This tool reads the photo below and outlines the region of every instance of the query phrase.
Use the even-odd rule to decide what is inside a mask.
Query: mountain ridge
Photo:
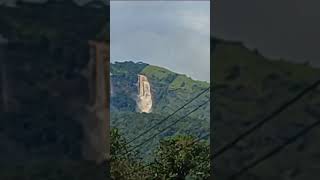
[[[111,63],[111,85],[112,89],[111,106],[111,127],[118,128],[125,138],[130,140],[167,117],[171,113],[183,106],[187,102],[205,89],[209,87],[209,83],[198,81],[184,75],[173,72],[165,68],[144,63],[135,63],[131,61]],[[152,152],[157,146],[160,140],[166,137],[183,134],[188,135],[193,135],[197,137],[203,136],[209,133],[210,123],[209,115],[210,107],[208,104],[165,131],[140,148],[141,156],[147,159],[152,158]],[[138,88],[136,85],[139,75],[143,75],[147,77],[150,84],[153,104],[152,113],[144,113],[136,112],[136,97],[138,94]],[[172,116],[165,122],[131,144],[133,146],[143,142],[149,137],[163,129],[195,108],[205,101],[209,97],[201,96],[199,98]]]
[[[155,107],[153,107],[154,112],[161,113],[166,106],[171,105],[170,109],[175,109],[183,103],[177,103],[177,102],[172,105],[168,103],[172,98],[183,102],[191,98],[205,89],[209,87],[209,83],[202,81],[195,80],[185,75],[176,73],[169,70],[165,68],[144,63],[135,63],[131,61],[126,61],[124,62],[117,62],[111,64],[111,85],[112,83],[114,97],[119,97],[119,94],[130,98],[129,103],[131,103],[128,109],[119,108],[125,111],[134,111],[133,104],[132,104],[135,99],[135,95],[137,94],[137,89],[136,85],[138,78],[138,74],[147,76],[150,82],[153,96],[153,100],[155,101]],[[117,108],[116,99],[111,100],[111,105]],[[131,92],[126,91],[130,88]],[[120,87],[128,87],[125,89]]]
[[[283,60],[272,59],[264,56],[256,50],[251,50],[243,45],[243,43],[231,42],[221,40],[219,41],[214,41],[214,51],[212,52],[214,63],[212,70],[214,93],[215,98],[213,111],[212,128],[210,130],[213,135],[211,139],[215,149],[220,149],[261,120],[265,118],[286,102],[290,100],[316,81],[320,76],[320,69],[316,68],[304,63],[295,63]],[[320,87],[307,94],[294,104],[234,147],[232,151],[233,156],[223,156],[226,158],[217,158],[214,163],[217,164],[215,171],[217,178],[229,177],[229,175],[237,172],[242,168],[244,164],[250,163],[255,159],[265,155],[267,149],[272,149],[276,146],[292,136],[311,123],[320,118],[320,113],[315,113],[314,109],[319,109],[320,101]],[[315,154],[309,153],[320,147],[312,141],[320,137],[319,132],[314,132],[306,136],[300,141],[293,144],[285,150],[276,156],[265,161],[263,166],[257,166],[253,172],[243,174],[243,179],[249,179],[253,177],[260,179],[283,179],[284,177],[293,178],[288,176],[287,172],[298,169],[305,169],[295,175],[294,179],[311,179],[318,174],[317,170],[309,169],[310,166],[319,166],[319,162],[314,159]]]

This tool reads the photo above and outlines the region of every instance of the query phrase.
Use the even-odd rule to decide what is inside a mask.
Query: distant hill
[[[202,81],[196,81],[185,75],[179,74],[176,73],[164,68],[147,64],[142,62],[138,63],[128,61],[126,62],[118,62],[111,64],[112,95],[111,100],[112,111],[123,111],[134,112],[136,104],[135,100],[138,92],[137,83],[139,74],[147,76],[150,82],[154,105],[153,106],[153,113],[164,114],[170,113],[180,107],[190,99],[209,87],[209,83]],[[209,118],[209,105],[205,108],[199,110],[199,113],[195,113],[192,117],[203,119]],[[209,96],[209,92],[191,104],[190,108],[198,105],[205,100],[206,100],[205,95]]]
[[[320,69],[312,67],[307,64],[296,64],[280,59],[270,59],[262,55],[256,50],[250,50],[240,43],[227,41],[216,39],[214,42],[215,50],[212,57],[214,61],[212,70],[213,74],[214,100],[212,127],[211,131],[215,149],[219,149],[250,127],[274,111],[281,105],[291,99],[309,85],[315,82],[320,76]],[[320,118],[320,89],[319,87],[301,99],[296,103],[250,136],[239,143],[221,158],[216,159],[214,163],[216,164],[217,179],[230,176],[233,173],[267,152],[298,132],[303,128],[309,124]],[[269,159],[253,169],[248,173],[243,175],[242,179],[249,179],[256,176],[259,179],[311,179],[319,174],[317,170],[308,168],[311,167],[319,166],[319,161],[315,159],[315,154],[309,153],[320,147],[315,143],[320,137],[319,128],[287,148],[277,156]],[[294,176],[292,172],[297,172]]]
[[[91,5],[92,3],[82,6],[76,4],[71,1],[50,1],[47,3],[36,3],[24,2],[18,3],[17,7],[7,7],[3,5],[0,5],[0,33],[6,38],[10,40],[31,40],[35,41],[39,40],[62,41],[67,42],[70,44],[80,40],[85,40],[98,38],[101,39],[108,39],[109,33],[105,32],[110,20],[108,15],[110,11],[107,5],[96,7]]]
[[[176,73],[164,68],[147,64],[142,62],[138,63],[128,61],[126,62],[118,62],[111,64],[111,81],[112,85],[111,108],[111,126],[119,128],[126,138],[129,140],[136,136],[173,112],[185,104],[190,99],[209,87],[209,83],[194,80],[184,75]],[[209,102],[207,105],[190,115],[190,117],[177,124],[169,130],[165,132],[160,136],[154,139],[150,144],[146,144],[142,149],[144,153],[152,151],[156,146],[159,140],[164,137],[179,134],[191,134],[197,136],[203,136],[209,132],[210,107]],[[151,93],[153,96],[153,104],[152,113],[149,114],[136,112],[136,100],[138,93],[138,89],[137,85],[138,79],[138,74],[147,76],[151,86]],[[208,92],[201,96],[196,100],[159,127],[159,130],[163,128],[192,110],[197,106],[206,101],[210,97]],[[154,130],[132,144],[133,145],[143,142],[145,139],[158,132],[156,128]]]

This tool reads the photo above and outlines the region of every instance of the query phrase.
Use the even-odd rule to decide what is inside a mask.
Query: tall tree
[[[155,159],[155,164],[152,169],[156,173],[154,173],[158,179],[169,179],[182,180],[190,178],[191,179],[199,179],[203,180],[208,178],[210,174],[210,160],[209,162],[210,154],[210,150],[208,144],[205,142],[196,142],[194,137],[189,136],[178,136],[166,139],[160,142],[160,147],[156,150]]]
[[[112,129],[111,132],[111,178],[114,180],[144,180],[149,179],[150,175],[150,170],[149,172],[147,168],[145,168],[141,160],[136,156],[137,152],[130,152],[128,151],[130,147],[126,144],[126,140],[120,134],[118,129]]]

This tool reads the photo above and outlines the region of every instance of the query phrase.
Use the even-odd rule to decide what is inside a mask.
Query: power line
[[[193,110],[188,113],[184,116],[178,119],[169,125],[162,129],[162,130],[150,137],[146,140],[139,144],[135,146],[130,150],[128,151],[130,152],[146,143],[147,142],[148,142],[165,131],[173,126],[193,113],[202,107],[210,101],[211,100],[208,100],[206,101],[197,107]]]
[[[317,80],[317,81],[308,87],[298,94],[292,99],[285,103],[272,113],[264,119],[259,122],[251,128],[246,131],[242,134],[237,137],[232,141],[226,145],[218,151],[212,157],[212,159],[216,158],[231,148],[241,140],[243,139],[252,133],[263,125],[269,121],[273,118],[277,116],[282,112],[292,105],[296,102],[306,94],[317,87],[320,83],[320,80]]]
[[[200,141],[205,139],[209,137],[210,135],[210,133],[209,133],[205,135],[201,137],[200,137],[193,141],[189,144],[185,147],[188,147],[194,145],[196,143],[200,142]],[[138,171],[153,165],[154,164],[156,163],[152,163],[142,166],[140,166],[142,167],[136,170],[137,171]],[[126,176],[131,175],[133,174],[131,172],[130,174],[126,174]]]
[[[182,106],[172,113],[165,118],[154,125],[148,129],[132,139],[125,144],[127,145],[131,143],[144,135],[149,132],[153,129],[160,125],[166,121],[175,114],[189,104],[199,97],[203,94],[210,89],[210,88],[211,87],[207,88],[196,96],[190,100]]]
[[[320,124],[320,120],[318,120],[305,128],[298,133],[292,137],[290,138],[282,144],[275,148],[271,151],[263,156],[257,159],[250,164],[239,171],[231,176],[231,177],[228,179],[233,180],[242,175],[242,174],[256,166],[262,162],[270,158],[276,154],[280,152],[287,146],[293,143],[299,138],[303,136]]]
[[[184,116],[178,119],[166,127],[162,129],[162,130],[150,137],[146,140],[139,144],[135,146],[127,152],[129,153],[141,146],[148,142],[165,131],[173,126],[193,113],[202,107],[209,102],[210,102],[210,99],[206,101],[197,107],[193,110],[188,113]]]
[[[210,135],[210,133],[208,133],[208,134],[203,136],[199,138],[192,142],[194,143],[191,144],[194,144],[200,141],[209,137]]]
[[[270,120],[278,115],[292,105],[310,91],[314,89],[320,84],[320,79],[313,84],[305,89],[304,90],[289,101],[285,103],[272,113],[263,120],[258,123],[247,131],[225,146],[215,154],[212,158],[213,159],[217,157],[229,149],[233,146],[238,142],[247,136]],[[233,175],[232,175],[230,179],[234,179],[236,178],[248,170],[254,167],[263,161],[271,157],[282,150],[284,148],[288,145],[296,141],[297,139],[305,134],[320,124],[320,121],[317,121],[303,130],[299,133],[285,142],[285,143],[279,146],[273,150],[244,168],[237,173]],[[163,132],[161,132],[146,140],[148,141],[155,137],[156,136],[162,133]],[[145,142],[140,144],[132,149],[130,150],[133,150],[138,147],[145,143]],[[207,137],[210,135],[206,135]]]

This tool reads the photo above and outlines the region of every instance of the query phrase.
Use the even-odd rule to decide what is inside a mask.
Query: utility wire
[[[187,117],[191,114],[193,113],[202,107],[209,102],[210,102],[210,99],[206,101],[197,107],[193,110],[188,113],[184,116],[178,119],[169,125],[164,128],[160,131],[147,139],[141,143],[135,146],[128,151],[128,153],[129,153],[136,149],[140,147],[154,138],[162,133],[176,124]]]
[[[282,112],[295,103],[300,99],[306,94],[314,89],[320,84],[320,80],[317,80],[316,82],[306,88],[292,99],[285,103],[272,113],[264,119],[259,122],[251,128],[246,131],[242,134],[237,137],[232,141],[226,145],[218,151],[212,157],[213,160],[225,152],[230,149],[241,140],[243,139],[252,133],[263,125],[269,121],[273,118],[277,116]]]
[[[196,143],[200,142],[200,141],[205,139],[209,137],[210,135],[210,133],[209,133],[205,135],[201,137],[200,137],[193,141],[189,144],[188,143],[187,147],[194,145]],[[142,167],[136,170],[137,171],[138,171],[153,165],[154,164],[156,163],[152,163],[142,166],[140,166]],[[126,176],[131,175],[133,174],[131,172],[130,174],[126,174]]]
[[[172,113],[165,118],[154,125],[137,136],[132,139],[125,144],[127,145],[138,139],[155,128],[160,125],[166,121],[175,114],[182,109],[192,102],[203,94],[210,89],[210,88],[211,87],[207,88],[196,96],[190,100],[182,106]]]
[[[295,135],[291,137],[286,141],[282,144],[275,148],[274,149],[263,156],[257,159],[250,164],[239,171],[231,176],[229,179],[231,180],[235,180],[236,179],[244,173],[249,170],[266,160],[270,158],[280,152],[287,146],[295,142],[299,138],[303,136],[316,127],[320,125],[320,120],[317,120],[317,121],[308,126]]]
[[[213,156],[212,155],[212,159],[216,158],[223,153],[229,149],[233,146],[238,142],[247,136],[270,120],[278,115],[285,110],[290,106],[297,102],[300,99],[306,94],[314,89],[320,84],[320,80],[318,80],[310,86],[305,89],[289,101],[285,103],[272,113],[264,119],[248,130],[239,136],[230,143],[225,146],[220,150]],[[317,126],[320,125],[320,121],[316,121],[316,122],[312,124],[300,132],[296,135],[287,140],[287,141],[270,152],[258,159],[235,174],[233,174],[230,178],[230,180],[233,180],[240,176],[245,172],[254,167],[265,160],[266,160],[279,152],[284,148],[290,144],[294,142],[300,137],[304,135]],[[145,142],[135,146],[135,147],[128,151],[131,151],[135,149],[145,143]],[[157,136],[157,135],[163,133],[161,132],[146,140],[148,141]],[[206,135],[204,138],[208,137],[210,135]],[[207,100],[206,103],[208,102]]]

